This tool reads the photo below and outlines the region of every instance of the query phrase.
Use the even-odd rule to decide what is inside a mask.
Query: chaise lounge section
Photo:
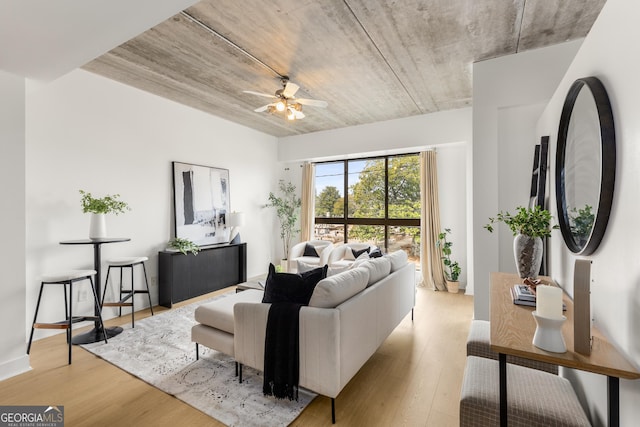
[[[390,334],[415,306],[415,265],[407,262],[406,253],[399,251],[381,258],[369,260],[354,268],[321,280],[316,287],[309,303],[300,310],[299,352],[300,356],[299,386],[332,398],[332,421],[335,421],[335,398]],[[265,331],[270,304],[261,302],[263,291],[249,290],[228,296],[199,307],[196,311],[196,320],[200,323],[192,328],[192,341],[233,356],[238,363],[263,371],[264,365]]]

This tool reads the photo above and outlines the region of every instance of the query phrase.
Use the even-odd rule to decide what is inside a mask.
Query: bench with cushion
[[[492,351],[490,347],[490,322],[482,320],[473,320],[470,329],[467,341],[467,356],[475,356],[498,360],[498,354]],[[514,356],[507,355],[507,363],[514,364],[540,370],[554,374],[558,374],[558,366],[553,364],[531,360]]]
[[[545,372],[507,363],[507,417],[509,427],[545,427],[550,426],[563,427],[591,426],[590,422],[582,408],[572,387],[567,379]],[[500,426],[499,393],[499,362],[491,359],[473,356],[468,356],[462,386],[460,404],[460,427]]]

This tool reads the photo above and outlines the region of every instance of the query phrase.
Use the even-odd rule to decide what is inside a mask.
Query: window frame
[[[386,252],[388,247],[389,231],[389,227],[415,226],[420,227],[421,218],[389,218],[389,160],[393,158],[409,156],[419,156],[419,153],[403,153],[400,154],[354,158],[316,162],[313,164],[343,163],[343,191],[344,197],[343,217],[314,217],[315,224],[322,224],[343,225],[344,234],[343,243],[348,243],[348,225],[361,225],[384,226],[384,248]],[[385,192],[384,203],[384,218],[357,218],[349,217],[349,211],[348,207],[349,199],[349,194],[348,190],[349,182],[349,162],[354,161],[367,160],[378,160],[384,158],[384,170],[385,174],[384,179]]]

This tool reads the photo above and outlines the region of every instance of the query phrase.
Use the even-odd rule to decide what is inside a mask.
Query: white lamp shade
[[[232,212],[227,215],[226,222],[227,226],[236,227],[240,227],[244,225],[245,219],[244,213],[240,212]]]

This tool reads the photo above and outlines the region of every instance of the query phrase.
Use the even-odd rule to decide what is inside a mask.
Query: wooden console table
[[[240,283],[247,282],[246,272],[247,250],[246,243],[239,244],[227,244],[203,247],[197,255],[189,254],[185,255],[180,252],[168,251],[159,251],[159,304],[170,308],[173,303],[182,301]]]
[[[584,355],[573,351],[573,302],[565,293],[563,299],[568,309],[563,313],[567,319],[563,326],[562,331],[567,349],[566,353],[553,353],[542,350],[532,344],[536,324],[532,315],[533,307],[514,305],[510,295],[510,287],[523,281],[515,274],[491,273],[491,309],[490,314],[491,336],[491,349],[499,354],[500,372],[500,426],[507,426],[507,382],[506,355],[512,355],[608,376],[608,426],[619,426],[619,378],[630,379],[640,379],[640,372],[623,357],[596,327],[591,327],[592,343],[591,355]],[[547,277],[541,277],[542,281],[549,284],[553,281]]]

